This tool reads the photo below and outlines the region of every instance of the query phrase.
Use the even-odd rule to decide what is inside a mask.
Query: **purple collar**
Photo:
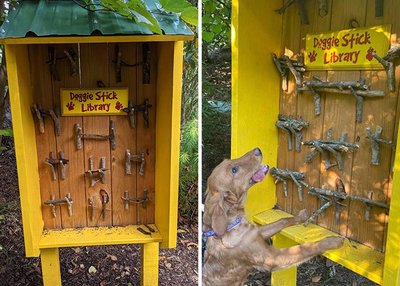
[[[227,231],[229,231],[231,230],[241,223],[242,217],[238,216],[240,217],[237,217],[229,226],[228,224]],[[204,232],[203,233],[203,234],[205,237],[209,237],[216,236],[216,233],[211,228],[211,230]]]

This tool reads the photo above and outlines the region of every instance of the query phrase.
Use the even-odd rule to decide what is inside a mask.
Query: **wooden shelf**
[[[162,235],[157,231],[148,235],[144,234],[137,230],[139,226],[144,230],[148,231],[147,227],[136,225],[132,226],[116,227],[99,227],[75,229],[49,230],[43,232],[39,244],[39,248],[43,249],[48,248],[73,247],[84,246],[109,245],[126,244],[140,244],[154,242],[162,242]],[[156,225],[150,225],[153,229],[157,230]]]
[[[323,255],[326,257],[367,278],[376,283],[381,284],[383,283],[384,254],[359,243],[353,242],[346,239],[343,247],[337,250],[326,251]],[[314,224],[310,224],[306,227],[299,225],[293,226],[286,228],[281,231],[281,234],[290,239],[298,243],[313,242],[329,236],[338,236],[338,234],[321,227]],[[282,211],[272,209],[258,214],[253,217],[255,223],[263,225],[273,222],[281,218],[288,217],[292,217],[292,215]]]

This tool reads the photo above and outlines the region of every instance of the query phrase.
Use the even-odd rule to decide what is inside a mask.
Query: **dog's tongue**
[[[252,176],[252,180],[255,182],[261,182],[264,178],[266,175],[269,169],[270,168],[266,165],[261,165],[258,171]]]

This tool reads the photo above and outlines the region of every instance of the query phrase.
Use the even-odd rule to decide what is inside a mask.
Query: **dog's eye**
[[[234,167],[233,167],[231,171],[232,171],[233,174],[236,174],[238,172],[239,168],[240,167],[236,166]]]

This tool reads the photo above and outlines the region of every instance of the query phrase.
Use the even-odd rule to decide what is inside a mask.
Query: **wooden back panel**
[[[383,90],[386,94],[384,98],[364,100],[362,123],[355,122],[356,106],[355,100],[351,95],[321,94],[321,116],[314,115],[314,103],[312,93],[306,92],[293,94],[291,86],[295,83],[291,76],[288,92],[281,92],[280,114],[300,116],[311,124],[303,132],[303,141],[326,138],[328,129],[333,128],[333,139],[339,139],[341,133],[346,131],[349,142],[356,143],[361,147],[358,151],[344,155],[344,170],[339,170],[337,166],[325,171],[324,163],[319,155],[315,156],[310,164],[304,164],[305,159],[311,150],[302,145],[301,153],[288,151],[286,135],[279,131],[279,148],[278,167],[305,172],[307,183],[315,187],[336,188],[336,179],[340,178],[343,182],[347,193],[367,197],[369,190],[374,192],[373,200],[390,202],[392,171],[395,141],[391,146],[381,145],[381,161],[379,166],[371,165],[370,141],[366,137],[366,128],[370,127],[374,131],[377,125],[383,128],[382,138],[394,141],[398,123],[399,72],[396,73],[396,92],[389,92],[387,86],[387,77],[385,71],[312,71],[307,77],[317,76],[332,81],[366,79],[372,90]],[[383,24],[392,24],[392,42],[398,42],[400,24],[393,11],[397,1],[385,2],[384,17],[375,18],[375,1],[364,1],[360,0],[350,1],[338,1],[328,1],[329,13],[324,17],[319,16],[318,6],[316,2],[307,2],[306,9],[309,20],[309,25],[301,24],[296,7],[289,7],[284,16],[282,52],[287,48],[296,54],[305,48],[304,38],[307,33],[325,32],[351,28],[348,23],[354,19],[361,27]],[[341,208],[339,223],[335,217],[335,209],[332,205],[324,214],[318,217],[317,223],[334,231],[379,250],[384,250],[387,222],[387,215],[383,209],[372,207],[370,221],[364,220],[365,204],[354,200],[344,201],[346,206]],[[303,191],[304,197],[302,202],[298,200],[297,187],[288,181],[289,198],[284,198],[281,187],[277,187],[278,207],[296,214],[302,208],[312,211],[320,207],[319,200]]]
[[[144,128],[143,112],[136,113],[136,128],[131,128],[127,115],[109,116],[61,116],[62,131],[60,136],[56,136],[53,123],[50,117],[45,119],[45,133],[36,132],[43,213],[45,228],[75,228],[89,226],[112,226],[150,223],[154,223],[155,142],[156,82],[157,78],[156,69],[156,43],[147,44],[137,43],[101,43],[97,44],[68,44],[52,45],[58,58],[56,68],[59,79],[52,77],[49,66],[49,47],[45,45],[35,45],[29,46],[30,63],[34,93],[34,103],[39,104],[45,110],[61,110],[60,88],[98,88],[99,81],[105,87],[129,87],[129,101],[133,104],[143,104],[146,98],[152,106],[149,110],[149,128]],[[82,128],[82,133],[108,135],[111,120],[115,123],[116,133],[116,148],[112,150],[110,140],[83,139],[82,149],[78,150],[75,145],[74,126],[78,123]],[[44,163],[51,151],[56,158],[61,150],[69,161],[66,170],[66,178],[62,179],[58,167],[56,180],[51,179],[51,167]],[[132,155],[145,151],[145,172],[143,176],[139,175],[139,164],[132,162],[132,175],[127,175],[125,169],[125,154],[128,149]],[[89,160],[93,160],[93,169],[99,169],[101,158],[105,158],[106,178],[104,183],[98,181],[92,186],[87,172],[89,168]],[[63,199],[69,193],[73,201],[71,217],[65,205],[56,207],[56,217],[52,215],[51,207],[43,205],[44,201],[49,200],[53,194],[56,199]],[[140,204],[131,203],[127,210],[122,198],[127,190],[131,199],[142,198],[146,189],[148,200],[145,208]],[[150,71],[150,81],[143,81],[143,46],[148,47],[148,63]],[[76,53],[77,75],[71,75],[71,65],[64,52],[72,49]],[[130,66],[121,66],[121,80],[117,80],[116,47],[118,45],[122,61]],[[108,198],[104,208],[101,196],[106,194]],[[89,204],[92,200],[94,207]]]

